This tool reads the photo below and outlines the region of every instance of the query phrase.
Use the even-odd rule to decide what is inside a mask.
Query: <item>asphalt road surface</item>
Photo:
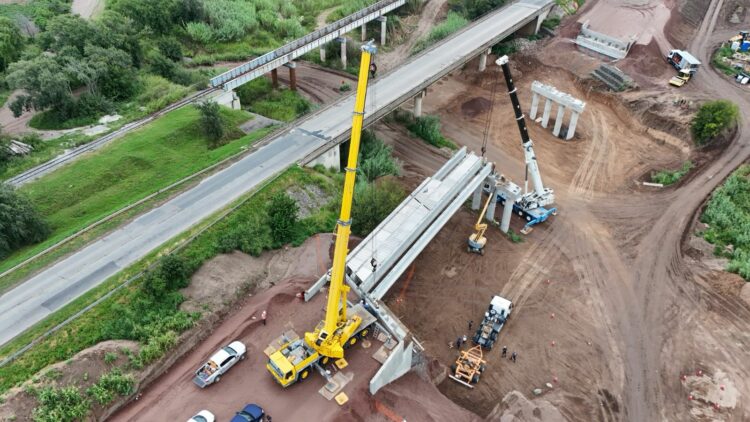
[[[178,235],[258,186],[265,180],[289,167],[349,130],[354,99],[349,96],[315,114],[226,169],[207,178],[196,186],[52,266],[0,297],[0,344],[4,344],[41,320],[144,256],[170,239]],[[524,0],[502,9],[421,56],[380,77],[369,86],[366,111],[371,114],[381,109],[393,107],[416,89],[466,62],[483,45],[517,29],[520,22],[529,20],[552,0]]]

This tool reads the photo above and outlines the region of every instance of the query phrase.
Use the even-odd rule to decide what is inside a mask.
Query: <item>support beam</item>
[[[558,110],[553,131],[553,135],[557,137],[560,133],[562,126],[563,121],[565,112],[565,106],[563,105],[558,105]]]
[[[488,49],[488,50],[480,55],[479,62],[479,69],[478,67],[479,72],[484,72],[486,68],[487,60],[489,53],[490,55],[491,50]]]
[[[547,128],[550,115],[553,102],[550,100],[545,98],[545,104],[541,123],[542,127]]]
[[[387,22],[387,18],[386,16],[382,16],[377,19],[381,24],[381,37],[380,42],[381,46],[385,46],[386,44]]]
[[[573,111],[571,117],[568,129],[567,131],[566,140],[570,140],[574,137],[578,118],[580,113]]]
[[[319,51],[320,49],[320,58],[321,62],[325,63],[326,59],[326,51],[325,44],[323,45],[321,45]]]
[[[367,37],[366,32],[367,24],[365,23],[360,27],[361,29],[361,40],[363,43],[367,41]]]
[[[472,198],[472,202],[471,209],[477,211],[481,205],[482,195],[483,190],[481,185],[474,193]]]
[[[529,116],[532,121],[536,119],[537,112],[538,110],[539,96],[536,92],[532,92],[532,100],[530,112]]]
[[[341,58],[342,68],[346,69],[347,65],[347,52],[346,50],[347,46],[347,42],[346,38],[343,37],[339,39],[341,43]]]
[[[415,118],[421,117],[422,115],[422,107],[423,99],[425,96],[426,91],[422,91],[414,97],[414,109],[413,114]]]
[[[286,64],[284,65],[289,68],[290,82],[290,89],[294,91],[298,90],[297,89],[297,85],[296,70],[297,64],[293,61]]]
[[[272,69],[271,71],[272,85],[274,88],[278,88],[278,73],[277,69]]]

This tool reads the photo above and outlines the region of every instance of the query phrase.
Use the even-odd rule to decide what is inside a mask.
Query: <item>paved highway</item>
[[[293,128],[277,137],[231,166],[203,180],[200,184],[50,267],[0,297],[0,344],[4,344],[41,320],[136,261],[168,240],[178,235],[259,185],[265,180],[331,143],[342,139],[350,130],[353,96],[349,96],[309,117]],[[483,49],[505,37],[552,5],[552,0],[523,0],[498,11],[461,32],[445,42],[374,81],[368,90],[367,113],[371,116],[370,120],[394,108],[440,77],[459,67]]]

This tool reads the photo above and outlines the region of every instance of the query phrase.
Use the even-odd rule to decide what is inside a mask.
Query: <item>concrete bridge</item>
[[[266,140],[254,151],[227,168],[205,179],[199,184],[44,270],[0,297],[0,345],[7,342],[168,241],[259,186],[265,181],[296,163],[318,162],[335,167],[339,165],[339,144],[349,138],[353,95],[322,109],[298,122],[288,130]],[[486,53],[490,47],[516,31],[536,31],[552,6],[554,0],[522,0],[492,13],[375,81],[370,87],[365,122],[371,124],[403,103],[419,95],[431,84],[475,57]]]

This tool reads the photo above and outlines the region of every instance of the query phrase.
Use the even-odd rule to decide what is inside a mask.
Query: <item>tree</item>
[[[296,201],[283,191],[275,194],[271,199],[268,209],[268,223],[270,227],[273,240],[276,245],[282,245],[291,241],[294,235],[294,229],[298,220],[298,214],[299,208]]]
[[[94,29],[88,22],[77,15],[64,14],[55,17],[48,23],[46,31],[40,35],[40,42],[43,48],[56,52],[60,52],[64,47],[71,46],[78,50],[79,54],[83,55],[84,51],[86,45],[93,42],[96,37],[96,33]]]
[[[134,67],[139,68],[143,61],[143,50],[140,41],[140,37],[135,24],[131,18],[111,10],[106,10],[102,16],[93,23],[97,36],[94,44],[105,48],[114,47],[128,53],[131,58],[131,62]]]
[[[699,145],[706,144],[726,130],[736,126],[739,113],[738,106],[728,100],[717,100],[703,104],[694,118],[691,127],[694,138]]]
[[[202,1],[200,0],[177,0],[172,14],[174,22],[183,26],[191,22],[196,22],[202,20],[205,14]]]
[[[204,133],[209,139],[213,145],[217,145],[219,141],[223,138],[225,133],[224,124],[220,111],[220,107],[217,103],[210,101],[205,101],[195,105],[200,110],[201,116],[200,124]]]
[[[107,2],[107,7],[132,19],[134,24],[138,30],[149,29],[158,34],[165,34],[169,32],[173,25],[172,16],[175,6],[175,0],[112,0]]]
[[[19,29],[12,20],[4,16],[0,16],[0,72],[7,69],[8,65],[19,58],[23,47],[23,39]]]
[[[14,114],[17,118],[22,111],[32,109],[41,110],[52,108],[67,115],[73,107],[74,101],[69,80],[63,67],[53,58],[46,55],[40,55],[32,59],[12,63],[8,69],[7,82],[12,88],[25,90],[28,94],[19,96],[11,105]]]
[[[176,39],[172,37],[162,37],[157,43],[159,49],[163,55],[174,62],[178,62],[182,60],[183,56],[180,43]]]
[[[36,243],[46,238],[50,233],[50,229],[29,200],[25,197],[19,194],[12,188],[3,183],[0,187],[0,260],[17,249],[26,245]]]

